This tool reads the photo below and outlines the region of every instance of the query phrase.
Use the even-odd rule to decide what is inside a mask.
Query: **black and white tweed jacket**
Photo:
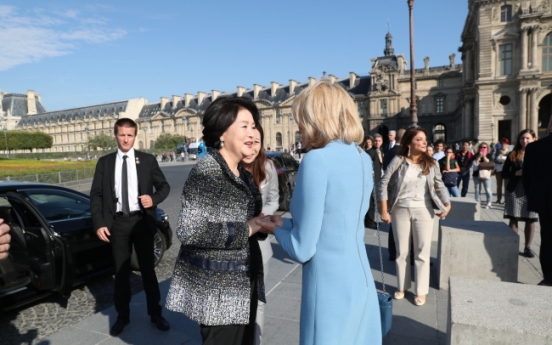
[[[203,325],[212,325],[249,324],[251,291],[251,275],[256,281],[258,299],[265,301],[262,262],[257,237],[249,238],[249,228],[246,221],[261,212],[261,196],[250,175],[245,169],[240,169],[241,178],[234,175],[218,151],[214,149],[194,167],[184,185],[182,197],[182,206],[177,225],[176,233],[182,244],[175,266],[171,284],[166,301],[166,309],[183,313],[189,318]]]

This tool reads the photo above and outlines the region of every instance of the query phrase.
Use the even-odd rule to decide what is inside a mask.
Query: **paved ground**
[[[109,328],[116,316],[113,307],[109,307],[111,295],[101,294],[101,302],[93,306],[80,305],[78,300],[66,308],[78,313],[83,307],[90,316],[63,328],[56,332],[41,332],[37,335],[37,330],[32,328],[20,329],[21,338],[16,342],[10,340],[9,344],[38,344],[42,345],[75,344],[143,344],[157,342],[163,344],[200,344],[198,326],[180,314],[169,312],[164,313],[171,323],[172,329],[168,332],[159,332],[149,321],[145,312],[145,298],[143,292],[134,295],[132,302],[132,322],[119,339],[108,336]],[[266,345],[298,344],[301,280],[301,267],[287,256],[273,238],[274,255],[270,263],[270,277],[266,283],[268,295],[265,342]],[[393,330],[384,338],[384,344],[445,344],[448,307],[448,292],[436,290],[437,285],[435,267],[432,267],[430,290],[425,307],[416,307],[413,303],[413,296],[409,293],[404,300],[394,302]],[[527,259],[520,255],[518,281],[527,284],[537,284],[542,278],[538,257]],[[377,234],[374,230],[367,229],[365,235],[366,248],[378,289],[382,288],[379,261]],[[384,278],[390,292],[394,292],[396,284],[395,265],[387,260],[387,226],[382,226],[381,241],[383,249]],[[503,207],[500,205],[488,210],[482,210],[482,220],[505,221],[502,217]],[[160,277],[163,297],[167,293],[170,274]],[[537,225],[533,249],[538,255],[540,247],[540,229]],[[168,256],[164,261],[164,265],[173,266],[175,256]],[[48,322],[55,326],[58,322],[54,313]],[[473,186],[468,196],[473,199]],[[436,246],[433,247],[432,256],[436,255]],[[520,251],[525,242],[520,239]],[[49,312],[40,309],[33,312]]]

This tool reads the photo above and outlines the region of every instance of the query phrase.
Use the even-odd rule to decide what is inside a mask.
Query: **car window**
[[[277,169],[282,168],[282,166],[283,166],[281,162],[278,158],[280,157],[276,156],[272,156],[270,159],[273,161],[276,168]]]
[[[36,216],[32,213],[28,207],[19,202],[12,199],[13,205],[12,205],[5,196],[0,199],[0,208],[14,208],[21,219],[22,223],[23,222],[22,226],[27,227],[39,227],[41,226],[40,222]]]
[[[53,221],[90,216],[90,203],[89,199],[79,195],[68,192],[56,190],[26,190],[24,192],[45,218],[49,221]]]

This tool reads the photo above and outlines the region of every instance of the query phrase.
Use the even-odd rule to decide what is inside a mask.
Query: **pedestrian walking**
[[[254,132],[253,143],[253,154],[249,155],[242,159],[242,166],[252,174],[254,182],[261,192],[262,200],[262,215],[272,215],[279,209],[279,190],[278,175],[275,167],[271,160],[267,158],[263,148],[264,134],[262,127],[258,123]],[[254,345],[261,345],[264,326],[264,315],[265,303],[259,299],[256,314]],[[263,263],[264,280],[266,281],[268,276],[269,261],[273,254],[272,247],[269,240],[259,241]]]
[[[147,301],[147,310],[151,321],[162,331],[168,331],[170,326],[167,320],[163,318],[160,302],[161,297],[158,282],[154,268],[154,236],[157,231],[157,219],[156,208],[169,194],[170,188],[154,156],[133,149],[137,131],[137,124],[129,118],[121,118],[115,122],[114,132],[118,147],[117,151],[100,158],[97,164],[90,193],[92,224],[100,240],[110,243],[115,264],[114,304],[118,315],[110,330],[112,336],[118,336],[130,322],[130,308],[131,292],[129,279],[131,271],[130,259],[133,247],[136,252]]]
[[[301,299],[300,345],[334,345],[338,344],[357,345],[381,344],[382,340],[380,314],[376,291],[364,244],[364,233],[363,218],[369,206],[369,200],[373,185],[372,178],[372,159],[356,145],[363,141],[363,128],[358,116],[357,107],[348,93],[340,85],[321,80],[309,86],[298,95],[292,106],[292,113],[303,133],[303,144],[308,150],[301,164],[291,205],[292,219],[284,219],[278,216],[271,216],[269,221],[261,222],[267,230],[273,230],[277,240],[289,256],[303,265],[303,287]]]
[[[532,142],[526,146],[522,169],[522,179],[526,194],[528,203],[527,208],[528,212],[537,212],[539,217],[540,224],[541,246],[540,245],[539,259],[543,274],[543,280],[538,284],[544,286],[552,286],[552,192],[552,179],[550,179],[550,173],[552,170],[552,134],[552,117],[551,115],[548,127],[548,134],[545,138]]]
[[[182,244],[176,262],[166,301],[166,309],[183,313],[190,319],[198,323],[203,344],[234,345],[253,344],[256,313],[258,300],[266,302],[264,289],[263,264],[257,233],[260,228],[254,220],[261,212],[262,202],[260,193],[250,173],[240,165],[243,157],[253,155],[253,140],[256,126],[259,122],[259,113],[254,103],[247,98],[218,98],[206,108],[202,121],[204,141],[209,150],[205,157],[192,169],[184,185],[182,196],[182,204],[176,233]],[[262,239],[266,239],[266,234],[261,234]]]
[[[415,292],[415,305],[420,306],[425,304],[429,287],[430,253],[433,225],[433,220],[435,216],[434,204],[439,211],[438,217],[445,217],[450,210],[450,203],[437,162],[427,154],[426,131],[422,128],[410,128],[404,133],[398,155],[391,161],[377,187],[377,196],[380,203],[381,217],[383,222],[392,223],[398,255],[396,259],[398,289],[393,296],[398,300],[403,299],[406,291],[411,287],[410,267],[408,263],[410,254],[410,238],[412,234],[414,248],[416,285]]]
[[[469,185],[470,177],[470,169],[472,165],[473,161],[473,155],[470,149],[470,145],[469,141],[462,141],[462,151],[456,153],[456,161],[459,163],[460,171],[458,175],[457,186],[459,189],[462,182],[461,197],[465,197],[467,194]]]
[[[491,172],[495,167],[490,168],[484,165],[491,162],[491,156],[489,152],[489,145],[485,142],[481,142],[478,148],[478,153],[474,156],[473,161],[473,175],[475,195],[475,199],[477,202],[481,202],[481,186],[483,186],[485,190],[486,194],[486,204],[485,208],[488,209],[492,207],[492,200],[491,177]]]
[[[503,189],[508,185],[508,180],[502,178],[502,174],[503,166],[506,160],[509,153],[509,139],[503,137],[500,142],[500,148],[498,148],[494,159],[495,165],[494,173],[496,180],[497,197],[496,204],[502,204],[503,202],[502,198],[503,194]]]
[[[526,147],[537,139],[534,131],[530,129],[524,129],[518,136],[514,148],[505,161],[502,172],[502,179],[508,179],[508,183],[506,187],[505,199],[504,218],[509,218],[509,226],[518,234],[518,222],[521,221],[525,222],[525,227],[524,231],[525,239],[525,244],[524,255],[529,258],[533,258],[534,254],[530,249],[534,235],[535,223],[538,219],[538,213],[528,210],[528,201],[522,180],[522,176],[524,172],[523,165]]]

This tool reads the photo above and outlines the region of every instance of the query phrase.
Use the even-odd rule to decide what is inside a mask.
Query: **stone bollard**
[[[525,344],[537,345],[552,344],[552,289],[548,287],[501,282],[497,282],[451,277],[450,284],[449,312],[447,330],[447,345],[462,345],[466,344],[479,345],[498,344],[502,345]]]
[[[517,282],[519,246],[519,236],[503,222],[446,220],[441,221],[437,258],[438,263],[437,268],[439,285],[439,289],[448,290],[450,277],[457,276],[457,277],[499,281]]]
[[[465,198],[450,198],[451,204],[451,212],[447,215],[446,220],[472,220],[477,221],[481,220],[481,208],[480,203],[474,200]],[[432,242],[438,242],[439,238],[439,228],[440,218],[436,217],[434,220],[434,224],[432,236]]]

